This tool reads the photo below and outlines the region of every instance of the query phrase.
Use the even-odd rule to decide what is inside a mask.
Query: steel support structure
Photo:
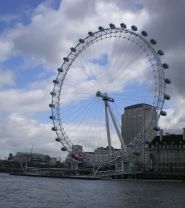
[[[121,145],[121,148],[123,152],[127,155],[127,150],[123,139],[119,128],[116,121],[115,117],[109,104],[109,102],[114,102],[114,99],[108,96],[107,93],[102,93],[99,91],[97,91],[96,95],[97,97],[101,97],[104,102],[105,106],[105,115],[106,123],[107,137],[109,149],[109,154],[111,154],[112,147],[111,144],[110,125],[109,127],[108,110],[110,114],[110,116],[111,118],[115,129],[118,137],[120,141]]]
[[[110,128],[109,123],[108,108],[108,101],[105,100],[104,102],[105,104],[105,113],[106,127],[107,135],[109,150],[109,154],[111,157],[112,149],[111,141]]]

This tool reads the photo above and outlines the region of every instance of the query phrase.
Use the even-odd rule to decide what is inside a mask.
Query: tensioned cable
[[[116,66],[114,66],[117,70],[117,74],[121,74],[123,69],[125,72],[126,70],[131,63],[133,65],[134,62],[137,61],[139,56],[141,56],[141,53],[139,49],[137,47],[136,50],[137,49],[135,53],[135,55],[132,55],[130,59],[128,58],[127,57],[131,54],[134,54],[135,48],[136,47],[132,47],[132,50],[130,49],[126,58],[122,58],[122,55],[121,58],[117,61]],[[130,43],[130,44],[132,46],[130,46],[128,47],[134,46],[132,45],[131,44],[133,44],[134,43]],[[124,60],[124,65],[122,64],[123,62],[122,60]],[[115,79],[112,80],[112,81],[113,82]]]

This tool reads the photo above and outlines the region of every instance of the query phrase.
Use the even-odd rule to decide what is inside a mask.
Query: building
[[[72,145],[74,146],[72,149],[74,148],[74,152],[72,150],[72,153],[68,154],[68,155],[65,161],[65,164],[69,164],[67,165],[72,168],[85,167],[97,167],[101,164],[105,163],[106,165],[110,160],[114,160],[113,156],[115,158],[119,156],[121,152],[121,149],[113,148],[112,146],[112,152],[111,157],[113,158],[110,158],[109,151],[109,147],[99,147],[92,152],[83,152],[82,160],[79,161],[79,165],[78,162],[78,156],[73,154],[78,149],[80,149],[80,151],[78,153],[82,151],[83,151],[83,147],[79,145]],[[75,156],[75,158],[73,157]]]
[[[79,153],[83,151],[83,146],[81,145],[72,145],[72,152],[75,153]]]
[[[17,152],[15,156],[13,158],[14,161],[17,161],[23,164],[28,164],[29,166],[29,164],[33,166],[46,166],[50,165],[52,166],[56,165],[56,158],[52,158],[48,155],[38,153],[22,152]]]
[[[168,134],[163,136],[161,132],[161,136],[157,136],[148,144],[147,153],[147,161],[146,166],[148,170],[153,170],[151,171],[157,172],[176,173],[174,174],[180,173],[184,173],[185,175],[185,127],[183,130],[183,135]]]
[[[156,132],[152,129],[156,126],[157,122],[157,115],[156,111],[152,105],[142,103],[141,104],[137,104],[126,107],[125,106],[124,113],[122,116],[121,126],[121,130],[122,136],[126,145],[130,144],[135,138],[141,138],[145,140],[146,141],[151,141],[156,134]]]
[[[106,147],[98,147],[98,148],[93,151],[95,152],[87,152],[85,153],[89,156],[87,156],[89,160],[89,164],[90,164],[96,167],[97,166],[103,163],[107,163],[111,160],[115,160],[113,159],[117,157],[120,155],[121,151],[121,149],[119,149],[111,147],[111,159],[110,157],[109,150],[109,146]]]

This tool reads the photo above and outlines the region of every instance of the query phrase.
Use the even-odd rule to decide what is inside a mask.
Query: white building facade
[[[156,136],[149,144],[147,150],[147,162],[146,167],[156,172],[160,172],[179,173],[184,173],[185,175],[185,129],[183,129],[183,135],[178,135],[170,134],[162,136]]]

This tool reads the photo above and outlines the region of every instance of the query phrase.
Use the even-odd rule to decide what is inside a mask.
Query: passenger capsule
[[[157,44],[156,40],[152,39],[150,40],[151,44],[156,45]]]
[[[55,141],[60,142],[61,140],[58,136],[55,140]]]
[[[165,98],[163,99],[170,100],[170,95],[165,94],[164,97]]]
[[[166,85],[167,84],[171,84],[171,80],[167,78],[165,80]]]
[[[63,59],[65,62],[69,62],[69,59],[66,57],[65,57]]]
[[[134,25],[132,25],[131,28],[133,31],[137,31],[137,27]]]
[[[63,72],[63,69],[61,68],[56,69],[59,71],[57,72]]]
[[[157,126],[155,126],[154,129],[155,131],[159,131],[161,129]]]
[[[53,115],[48,117],[52,120],[55,120],[55,116]]]
[[[58,129],[59,128],[55,127],[50,128],[53,130],[51,131],[58,131]]]
[[[54,108],[56,106],[52,103],[50,104],[49,105],[50,108]]]
[[[63,147],[62,146],[61,151],[67,151],[67,148],[65,147]]]
[[[165,116],[167,115],[167,112],[166,111],[162,111],[161,110],[160,115]]]
[[[99,31],[104,31],[105,29],[101,26],[98,27]]]
[[[56,80],[53,80],[54,85],[55,84],[59,84],[59,82],[56,78]]]
[[[158,50],[158,54],[160,55],[164,55],[164,52],[162,50]]]
[[[80,44],[81,43],[85,43],[84,39],[79,39]]]
[[[88,33],[89,36],[94,36],[94,33],[90,31]]]
[[[164,69],[168,69],[169,68],[168,64],[164,63],[162,65]]]
[[[49,93],[53,96],[56,96],[56,92],[53,91]]]
[[[124,29],[127,27],[126,24],[122,23],[119,25]]]
[[[110,23],[109,26],[111,29],[115,29],[116,28],[114,24]]]
[[[141,32],[142,36],[146,36],[144,37],[148,36],[148,33],[146,31],[143,31]]]
[[[97,91],[96,95],[97,97],[101,97],[101,95],[102,95],[100,91]]]
[[[71,52],[76,52],[76,48],[71,47],[71,49],[70,47]]]

